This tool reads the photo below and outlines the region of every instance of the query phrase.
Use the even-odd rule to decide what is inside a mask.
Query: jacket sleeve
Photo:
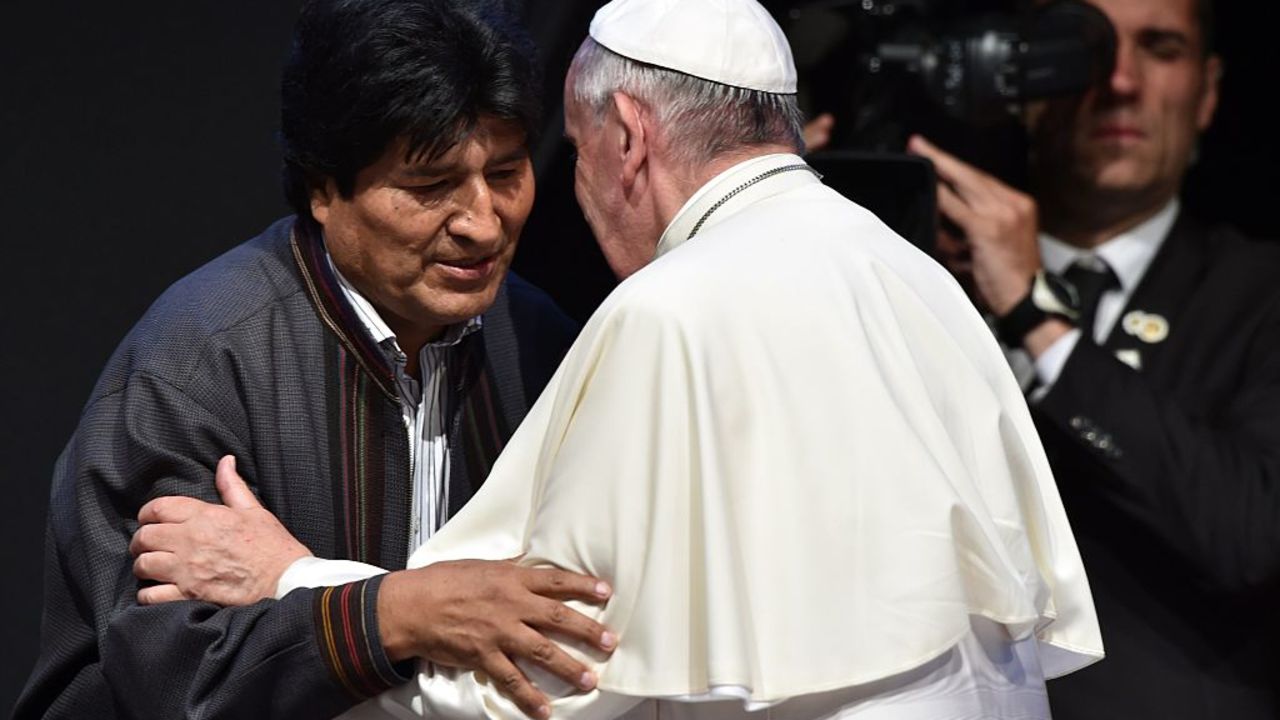
[[[1064,443],[1074,444],[1101,464],[1097,473],[1078,473],[1057,481],[1104,503],[1150,532],[1181,557],[1183,562],[1211,593],[1247,593],[1280,581],[1280,321],[1274,309],[1255,335],[1230,395],[1214,409],[1185,407],[1177,398],[1152,386],[1148,378],[1091,343],[1078,343],[1055,385],[1034,409],[1043,432],[1056,432]]]
[[[46,592],[40,657],[16,710],[15,718],[47,717],[216,718],[330,717],[404,679],[387,661],[377,634],[376,595],[381,576],[336,587],[298,590],[279,600],[265,600],[248,607],[224,608],[194,600],[139,607],[128,547],[141,505],[156,495],[186,495],[217,502],[212,473],[218,458],[230,452],[243,459],[253,458],[250,442],[231,428],[239,427],[233,400],[211,409],[163,379],[135,374],[121,389],[92,400],[54,473],[46,554]],[[244,462],[241,470],[252,484],[252,462]]]

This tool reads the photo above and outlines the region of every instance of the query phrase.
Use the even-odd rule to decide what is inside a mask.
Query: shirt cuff
[[[366,699],[411,679],[414,668],[413,662],[393,664],[387,656],[381,642],[377,613],[378,588],[386,575],[381,574],[371,578],[335,587],[327,587],[314,593],[313,614],[317,641],[322,659],[339,685],[357,699]]]
[[[279,600],[293,590],[300,588],[311,588],[340,585],[366,579],[386,573],[387,570],[371,565],[354,561],[342,560],[332,560],[308,556],[294,561],[282,574],[278,582],[275,598]]]
[[[1060,375],[1082,334],[1078,328],[1073,328],[1055,341],[1034,361],[1036,373],[1039,384],[1029,398],[1033,401],[1037,401],[1047,394]]]

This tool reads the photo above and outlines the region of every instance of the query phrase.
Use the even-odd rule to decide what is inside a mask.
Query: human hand
[[[611,595],[609,585],[590,577],[558,569],[524,567],[508,561],[468,560],[436,563],[422,568],[391,573],[381,582],[378,595],[379,632],[387,654],[394,662],[415,656],[440,664],[488,674],[497,688],[533,719],[549,716],[548,700],[514,663],[518,660],[541,666],[573,686],[585,691],[595,687],[596,677],[549,638],[558,636],[610,654],[616,646],[616,637],[602,625],[567,607],[562,601],[573,599],[599,604]]]
[[[226,606],[247,605],[275,595],[280,576],[296,560],[312,553],[291,535],[271,512],[264,508],[235,469],[235,457],[227,455],[218,462],[214,480],[225,506],[179,496],[155,498],[139,509],[139,527],[130,544],[135,577],[160,583],[138,590],[138,602],[145,605],[187,599],[198,599]]]
[[[808,154],[823,149],[830,142],[830,138],[835,122],[834,116],[829,113],[822,113],[806,123],[803,129],[804,152]]]
[[[943,151],[917,135],[909,139],[908,150],[931,160],[938,175],[938,211],[963,232],[965,238],[956,238],[945,229],[940,230],[938,240],[939,254],[950,270],[963,278],[970,273],[978,300],[998,316],[1006,314],[1029,292],[1034,274],[1042,265],[1037,242],[1038,226],[1037,205],[1032,198]]]

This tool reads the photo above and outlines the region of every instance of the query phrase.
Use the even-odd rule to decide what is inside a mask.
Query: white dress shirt
[[[342,274],[327,255],[328,260],[343,293],[367,331],[393,366],[409,448],[412,484],[411,497],[409,555],[420,546],[444,524],[449,506],[449,478],[450,464],[446,415],[452,389],[446,359],[449,349],[482,324],[480,315],[448,328],[440,338],[423,346],[419,353],[419,377],[410,377],[405,371],[408,359],[391,330],[374,307]],[[282,575],[277,586],[277,599],[295,587],[308,586],[323,578],[326,585],[355,581],[385,572],[382,568],[359,562],[308,557],[295,561]]]
[[[1090,250],[1078,248],[1046,234],[1040,234],[1039,242],[1043,267],[1050,272],[1061,275],[1078,259],[1094,255],[1105,261],[1119,280],[1119,286],[1103,293],[1098,302],[1093,330],[1094,341],[1100,344],[1105,341],[1165,239],[1178,213],[1179,201],[1175,199],[1148,220]],[[1034,401],[1044,396],[1056,381],[1081,336],[1080,329],[1073,329],[1056,341],[1035,360],[1035,372],[1040,384],[1032,395]]]

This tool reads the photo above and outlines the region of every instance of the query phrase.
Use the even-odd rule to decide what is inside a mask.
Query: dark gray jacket
[[[410,486],[408,443],[389,365],[342,297],[315,232],[287,218],[175,284],[152,307],[111,357],[55,470],[47,538],[41,654],[14,717],[300,718],[332,716],[402,679],[382,653],[375,614],[378,578],[326,591],[298,590],[281,599],[236,609],[192,601],[139,607],[128,548],[140,506],[158,495],[185,495],[217,502],[212,471],[219,457],[230,452],[266,506],[317,556],[354,559],[390,568],[404,567],[408,541]],[[470,497],[572,341],[576,328],[545,295],[512,274],[483,320],[482,329],[461,341],[449,362],[460,400],[450,409],[452,513]]]

